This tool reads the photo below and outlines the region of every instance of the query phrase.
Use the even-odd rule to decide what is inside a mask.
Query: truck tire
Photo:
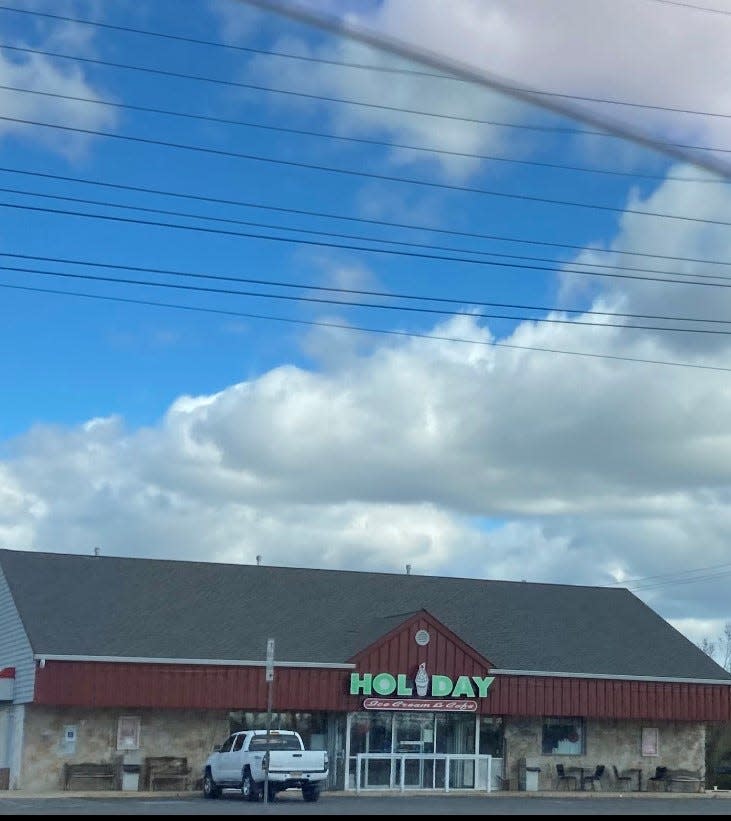
[[[242,797],[246,800],[253,801],[258,801],[261,797],[261,787],[253,778],[250,770],[247,766],[242,775],[241,790]]]
[[[211,799],[219,798],[221,794],[220,788],[216,784],[211,774],[210,770],[206,770],[203,781],[203,792],[204,798]]]
[[[319,800],[320,792],[320,787],[313,785],[308,785],[302,788],[302,792],[303,800],[310,802],[315,802]]]

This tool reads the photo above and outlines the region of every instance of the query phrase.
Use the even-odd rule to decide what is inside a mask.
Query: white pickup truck
[[[291,788],[300,788],[304,801],[317,801],[328,776],[328,755],[326,751],[307,751],[301,737],[297,732],[284,730],[247,730],[232,734],[221,746],[214,749],[204,765],[203,782],[203,793],[206,798],[220,797],[222,789],[231,788],[240,789],[242,796],[249,801],[258,801],[263,797],[265,781],[268,785],[268,798],[272,801],[278,792]]]

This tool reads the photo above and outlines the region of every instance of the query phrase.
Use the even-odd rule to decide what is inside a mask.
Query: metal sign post
[[[266,747],[264,760],[265,764],[264,797],[265,806],[269,802],[269,781],[270,741],[272,710],[272,692],[274,677],[274,659],[275,641],[272,637],[267,640],[266,657],[265,680],[267,683],[267,720]]]

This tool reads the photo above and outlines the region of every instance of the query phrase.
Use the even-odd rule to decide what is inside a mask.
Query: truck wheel
[[[241,790],[242,796],[245,800],[254,801],[258,801],[261,796],[261,791],[259,785],[253,778],[250,771],[247,767],[242,776]]]
[[[212,776],[210,770],[207,770],[204,776],[203,783],[203,792],[204,798],[211,799],[219,798],[221,793]]]
[[[320,790],[317,786],[309,785],[302,788],[302,793],[304,801],[314,802],[319,800]]]

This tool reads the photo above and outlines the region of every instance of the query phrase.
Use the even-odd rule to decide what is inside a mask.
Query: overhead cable
[[[593,254],[605,254],[720,266],[731,266],[731,260],[724,260],[653,253],[637,249],[620,249],[596,247],[552,241],[456,230],[432,225],[406,223],[334,213],[272,205],[256,202],[201,195],[188,192],[175,191],[58,174],[14,167],[0,166],[0,172],[37,178],[76,183],[98,187],[225,205],[282,213],[366,224],[392,228],[413,230],[472,239],[484,239],[512,244],[533,245],[570,250],[589,251]],[[689,277],[727,279],[725,275],[684,273],[604,263],[580,262],[575,260],[570,263],[576,265],[653,273],[680,275]],[[525,256],[483,251],[491,256],[526,260],[559,262],[551,258]]]
[[[617,318],[656,320],[670,322],[690,322],[729,325],[731,320],[715,319],[672,315],[640,314],[551,306],[485,301],[466,296],[459,299],[440,295],[428,295],[387,291],[379,291],[319,285],[298,282],[228,275],[211,272],[194,272],[175,269],[123,264],[99,260],[91,260],[0,251],[0,257],[104,269],[130,271],[185,278],[200,279],[256,285],[262,285],[299,290],[425,302],[434,302],[506,309],[530,310],[551,313]],[[38,273],[37,269],[9,267],[0,265],[0,269]],[[474,316],[474,312],[470,311],[465,315]]]
[[[561,349],[464,338],[405,331],[393,329],[381,329],[333,322],[298,319],[187,305],[166,303],[107,295],[38,288],[28,286],[0,283],[0,288],[37,293],[44,293],[116,302],[248,318],[307,326],[322,327],[353,332],[361,332],[399,337],[422,339],[487,347],[566,355],[594,359],[685,368],[726,373],[731,373],[731,367],[716,366],[704,364],[672,361],[598,353],[574,351]]]
[[[727,179],[731,178],[731,165],[716,158],[694,155],[660,141],[653,135],[627,122],[622,122],[575,104],[569,99],[538,95],[534,89],[516,87],[514,82],[460,61],[445,56],[384,33],[372,30],[354,21],[352,17],[342,18],[313,10],[300,4],[279,2],[279,0],[238,0],[238,2],[270,12],[332,34],[366,44],[389,53],[470,81],[477,85],[554,113],[601,129],[674,158],[709,170]]]
[[[456,191],[557,206],[591,209],[624,214],[631,214],[697,223],[731,226],[731,222],[727,221],[658,212],[593,203],[565,200],[465,186],[461,186],[427,180],[368,172],[359,169],[338,167],[259,155],[163,140],[70,126],[2,115],[0,121],[5,121],[87,135],[127,141],[147,145],[203,153],[211,155],[331,173],[452,191]]]
[[[505,156],[456,151],[432,146],[424,146],[341,135],[332,133],[253,122],[147,106],[116,102],[97,98],[77,96],[0,84],[0,90],[104,106],[125,110],[168,116],[269,131],[332,140],[360,145],[374,146],[468,159],[476,159],[499,163],[513,164],[557,170],[641,179],[709,184],[727,184],[731,181],[712,176],[693,177],[658,174],[555,163]]]

